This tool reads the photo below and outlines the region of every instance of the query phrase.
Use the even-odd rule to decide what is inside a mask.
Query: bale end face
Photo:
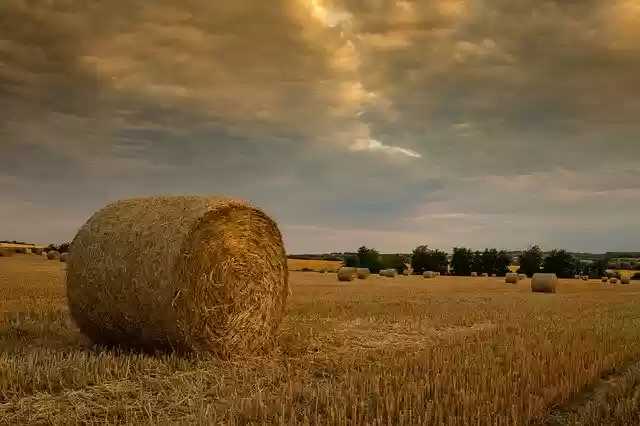
[[[531,281],[531,286],[532,292],[555,293],[558,281],[557,275],[553,274],[549,274],[535,273]]]
[[[70,314],[82,332],[94,343],[152,351],[163,350],[209,354],[223,357],[261,352],[273,344],[278,327],[282,319],[289,291],[286,255],[280,232],[275,222],[259,209],[242,201],[225,197],[146,197],[118,201],[107,206],[92,216],[74,238],[68,260],[66,285]]]

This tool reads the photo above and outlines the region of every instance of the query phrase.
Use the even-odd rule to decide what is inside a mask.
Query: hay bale
[[[68,258],[68,253],[65,252],[65,253],[60,254],[60,259],[59,257],[60,262],[67,262]]]
[[[555,293],[558,281],[558,277],[554,274],[544,273],[537,273],[533,275],[531,282],[531,286],[532,292]]]
[[[497,277],[497,274],[493,273],[492,275],[491,273],[491,277]]]
[[[489,274],[487,273],[482,273],[481,276],[484,277],[489,277]]]
[[[397,270],[392,268],[393,269],[387,269],[385,272],[385,276],[391,278],[395,278],[398,274]]]
[[[601,280],[604,284],[605,283],[609,282],[609,278],[606,276],[605,276],[601,278]]]
[[[620,279],[620,283],[623,284],[630,284],[631,278],[630,276],[626,275],[622,275]]]
[[[408,276],[410,275],[410,271],[406,269],[404,271],[403,269],[403,274],[404,276]]]
[[[581,275],[576,275],[575,274],[574,279],[581,279]]]
[[[52,250],[54,251],[49,251],[47,254],[47,259],[50,260],[59,260],[60,258],[60,254],[58,251]]]
[[[357,268],[356,270],[358,279],[366,279],[369,277],[370,273],[370,272],[369,268]]]
[[[441,275],[441,273],[439,272],[435,272],[436,276],[436,277],[440,277]]]
[[[351,281],[357,278],[358,277],[357,268],[353,267],[342,267],[338,270],[337,275],[337,277],[339,281]]]
[[[436,273],[432,271],[425,271],[423,274],[423,278],[434,278],[436,277]]]
[[[48,254],[48,252],[44,251],[42,251],[41,254],[43,258],[47,258]]]
[[[505,277],[505,282],[509,284],[514,284],[518,283],[520,279],[517,273],[507,273]]]
[[[152,351],[167,350],[214,354],[222,357],[259,352],[272,344],[281,321],[290,291],[286,254],[280,231],[276,223],[259,208],[240,200],[223,197],[173,196],[136,198],[117,201],[98,211],[81,227],[72,243],[73,250],[69,253],[66,284],[70,315],[82,332],[93,342],[110,346],[115,345]]]
[[[10,249],[6,249],[2,248],[4,249],[0,249],[0,257],[12,257],[13,255],[13,251],[9,250]]]
[[[470,276],[473,277],[477,277],[478,275],[478,273],[476,272],[471,272]]]
[[[525,280],[527,277],[527,275],[525,274],[518,274],[519,281],[520,280]]]
[[[582,277],[581,275],[581,279],[584,281],[588,281],[589,279],[590,278],[586,275],[583,275]]]
[[[611,277],[609,280],[610,283],[613,284],[617,284],[618,281],[616,277]]]

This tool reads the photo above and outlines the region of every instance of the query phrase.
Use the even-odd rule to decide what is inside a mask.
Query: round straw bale
[[[477,277],[478,275],[478,273],[476,272],[471,272],[470,276],[473,277]]]
[[[527,277],[527,275],[525,274],[518,274],[519,281],[520,280],[525,280]]]
[[[58,251],[52,250],[54,251],[49,251],[47,254],[47,259],[50,260],[59,260],[60,258],[60,254]]]
[[[623,284],[630,284],[631,279],[629,275],[622,275],[620,279],[620,283]]]
[[[2,248],[4,249],[0,249],[0,257],[12,257],[13,253],[11,250]]]
[[[397,276],[398,274],[397,270],[395,268],[391,268],[386,270],[386,277],[393,278]]]
[[[42,257],[47,258],[48,254],[48,252],[44,251],[42,251],[41,254]]]
[[[581,275],[576,275],[575,274],[574,279],[581,279]]]
[[[410,275],[410,271],[408,269],[404,269],[406,270],[403,270],[403,274],[404,276],[408,276]]]
[[[589,279],[590,278],[586,275],[583,275],[582,277],[581,275],[581,279],[584,281],[588,281]]]
[[[517,273],[507,273],[505,277],[505,282],[511,284],[517,284],[520,279]]]
[[[244,201],[225,197],[171,196],[125,199],[108,205],[93,215],[78,232],[72,243],[73,250],[69,253],[66,284],[70,314],[82,332],[93,342],[110,346],[120,346],[151,351],[166,350],[213,354],[221,357],[258,352],[271,345],[281,321],[290,290],[286,255],[281,234],[276,223],[260,209]]]
[[[366,279],[370,276],[370,272],[369,268],[357,268],[356,273],[357,271],[357,278],[360,279]]]
[[[613,284],[617,284],[618,281],[616,277],[611,277],[609,280],[610,283]]]
[[[555,293],[558,280],[557,276],[555,274],[543,273],[537,273],[533,275],[531,282],[531,286],[532,292]]]
[[[341,267],[338,271],[337,276],[339,281],[351,281],[357,278],[358,277],[357,268],[353,267]]]
[[[439,272],[435,272],[436,276],[437,277],[441,276],[441,273]]]
[[[609,282],[609,278],[606,276],[605,276],[601,278],[601,280],[604,284],[605,283]]]
[[[67,262],[68,258],[68,253],[65,252],[65,253],[60,254],[60,262]]]
[[[491,277],[497,277],[497,274],[493,273],[492,275],[491,273]]]
[[[487,273],[482,273],[481,276],[484,277],[489,277],[489,274]]]
[[[423,274],[423,278],[434,278],[436,277],[436,273],[432,271],[425,271]]]

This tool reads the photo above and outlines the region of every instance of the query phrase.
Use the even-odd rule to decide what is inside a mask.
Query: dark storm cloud
[[[277,217],[283,227],[290,251],[345,250],[365,243],[390,251],[407,250],[419,242],[445,247],[455,244],[521,246],[531,242],[587,250],[627,248],[640,236],[634,217],[640,203],[639,177],[640,49],[640,12],[628,1],[407,1],[238,1],[230,2],[180,1],[45,2],[10,0],[0,2],[0,232],[4,237],[39,241],[66,240],[92,211],[110,200],[126,196],[173,193],[225,193],[252,199]],[[37,219],[47,211],[47,222]]]

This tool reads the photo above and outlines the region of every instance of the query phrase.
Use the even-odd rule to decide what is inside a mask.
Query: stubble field
[[[263,423],[358,424],[640,424],[640,371],[634,362],[640,354],[640,289],[636,284],[615,286],[595,281],[561,280],[557,294],[532,294],[527,280],[511,286],[499,278],[466,278],[444,277],[428,280],[416,276],[391,278],[377,277],[346,283],[337,281],[335,274],[291,273],[292,292],[277,351],[265,356],[224,361],[135,354],[101,350],[87,344],[68,317],[64,293],[64,264],[35,256],[21,255],[0,259],[0,424],[71,424],[84,423],[155,424],[259,424]]]

